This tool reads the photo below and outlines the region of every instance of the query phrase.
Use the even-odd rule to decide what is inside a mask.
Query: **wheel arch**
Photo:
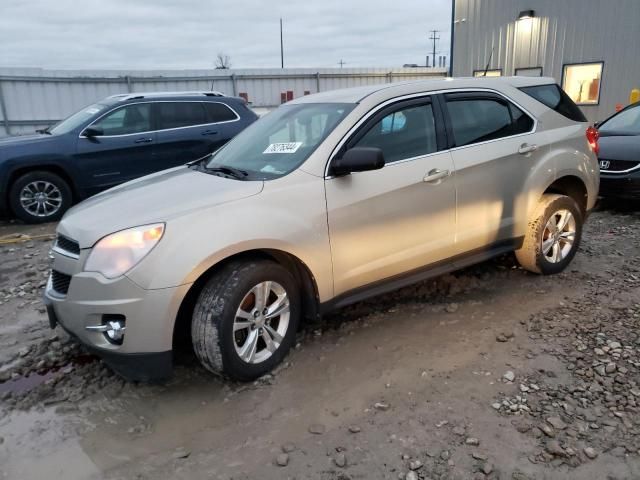
[[[226,266],[229,262],[241,260],[247,261],[258,260],[271,260],[281,265],[293,274],[301,289],[301,299],[303,310],[303,320],[311,322],[319,318],[319,296],[317,283],[309,267],[298,257],[288,252],[276,249],[264,248],[266,249],[252,249],[236,253],[226,257],[208,268],[195,280],[182,300],[175,319],[173,334],[173,346],[191,344],[191,317],[198,297],[202,289],[211,276]]]
[[[576,201],[583,215],[586,215],[588,204],[588,190],[586,185],[582,179],[573,175],[567,175],[556,179],[544,190],[543,194],[554,193],[568,196]]]
[[[41,164],[33,164],[21,166],[17,165],[12,168],[7,177],[6,183],[7,187],[5,191],[6,201],[8,202],[9,192],[14,182],[23,175],[37,171],[45,171],[60,176],[69,186],[72,192],[73,201],[77,201],[79,198],[79,192],[76,183],[73,178],[65,168],[55,163],[43,163]]]

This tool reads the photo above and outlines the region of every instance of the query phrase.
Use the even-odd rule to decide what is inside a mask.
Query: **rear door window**
[[[534,120],[513,104],[505,100],[497,98],[473,98],[466,94],[461,97],[457,94],[445,95],[447,101],[447,105],[454,141],[454,146],[458,147],[506,137],[529,132],[533,129]]]
[[[159,129],[167,129],[185,127],[207,124],[208,122],[205,110],[201,102],[157,102],[157,120]]]
[[[563,90],[557,84],[549,84],[547,85],[540,85],[520,88],[520,90],[567,118],[577,122],[587,122],[587,119],[579,108]]]
[[[239,117],[226,105],[221,103],[207,102],[204,105],[207,112],[208,118],[209,123],[216,123],[235,120]]]

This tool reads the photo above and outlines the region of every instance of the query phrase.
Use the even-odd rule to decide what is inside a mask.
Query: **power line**
[[[343,65],[347,63],[348,62],[345,62],[341,59],[338,63],[340,66],[340,68],[343,68]]]
[[[434,68],[436,65],[436,53],[437,55],[436,48],[436,41],[440,39],[440,38],[441,37],[436,35],[441,31],[435,30],[433,30],[429,32],[431,32],[431,37],[430,35],[429,40],[432,40],[433,50],[432,49],[433,60],[432,64]]]

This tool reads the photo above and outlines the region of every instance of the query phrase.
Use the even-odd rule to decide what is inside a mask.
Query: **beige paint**
[[[80,259],[73,260],[54,252],[55,269],[73,276],[68,296],[60,298],[48,287],[46,293],[63,323],[84,341],[96,347],[125,352],[150,352],[171,350],[173,327],[179,305],[193,283],[207,270],[232,255],[254,249],[276,249],[293,255],[306,265],[314,277],[321,303],[347,291],[412,270],[501,240],[521,236],[542,192],[559,176],[573,175],[582,179],[588,190],[588,208],[594,205],[598,189],[598,170],[595,157],[588,149],[584,133],[586,125],[570,122],[516,89],[521,85],[552,83],[551,78],[505,77],[414,82],[357,88],[308,96],[294,102],[349,102],[358,104],[297,171],[273,181],[236,181],[208,175],[182,167],[148,176],[100,194],[70,210],[60,223],[57,231],[79,242],[83,249]],[[377,109],[398,99],[425,96],[438,91],[488,89],[508,97],[538,121],[531,133],[387,164],[383,169],[336,178],[326,176],[328,162],[354,129]],[[81,271],[91,247],[102,237],[120,229],[160,222],[167,224],[163,239],[138,265],[122,277],[109,281],[94,273]],[[108,345],[98,333],[84,331],[84,326],[94,324],[102,313],[125,313],[129,319],[123,346]],[[422,180],[432,169],[449,170],[452,174],[433,184]],[[538,145],[537,152],[521,155],[517,149],[525,143]]]

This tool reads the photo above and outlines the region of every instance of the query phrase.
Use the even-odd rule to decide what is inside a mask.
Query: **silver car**
[[[578,108],[550,78],[512,78],[444,79],[370,86],[311,95],[287,103],[257,121],[214,154],[195,163],[150,175],[104,192],[71,209],[58,225],[52,273],[45,294],[51,325],[64,328],[126,377],[141,380],[159,379],[171,374],[173,342],[183,334],[190,338],[197,357],[208,370],[239,380],[252,380],[268,372],[282,360],[294,342],[299,324],[333,309],[513,250],[524,269],[541,274],[560,273],[572,260],[580,241],[583,222],[595,203],[599,185],[598,166],[594,152],[598,139]]]

